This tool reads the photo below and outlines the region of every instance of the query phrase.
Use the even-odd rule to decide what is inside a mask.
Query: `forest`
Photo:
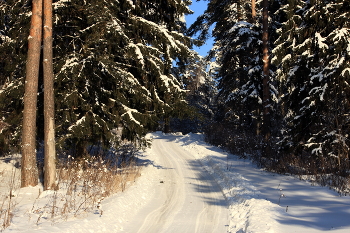
[[[131,142],[137,149],[148,145],[145,135],[149,132],[199,132],[204,134],[206,141],[241,157],[253,159],[258,165],[274,172],[301,175],[315,175],[321,184],[335,186],[341,191],[349,184],[350,170],[349,151],[350,111],[350,0],[208,0],[207,10],[191,25],[187,25],[185,16],[193,13],[189,7],[193,1],[187,0],[97,0],[93,1],[77,0],[52,0],[52,71],[54,78],[53,89],[55,158],[92,156],[96,153],[107,154],[112,150],[118,150],[127,142]],[[25,125],[25,96],[29,94],[27,90],[28,72],[33,67],[29,65],[29,44],[33,37],[29,34],[33,25],[34,7],[40,0],[0,0],[0,156],[21,152],[27,144],[23,136]],[[45,92],[47,92],[45,65],[37,67],[37,87],[31,92],[37,100],[31,110],[35,112],[35,143],[32,154],[43,150],[45,137],[48,130],[45,125]],[[214,45],[206,57],[200,56],[192,47],[201,45],[210,37],[214,37]],[[40,53],[46,46],[38,44],[40,63],[46,63],[45,53]],[[47,26],[43,26],[44,38]]]

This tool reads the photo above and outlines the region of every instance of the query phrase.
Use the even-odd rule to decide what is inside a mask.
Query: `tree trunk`
[[[262,19],[263,27],[263,34],[262,38],[263,44],[263,132],[265,147],[265,151],[264,151],[266,156],[269,156],[270,152],[269,140],[270,140],[270,103],[269,72],[269,65],[270,61],[269,57],[268,32],[268,9],[269,1],[267,0],[263,0],[263,21]]]
[[[241,0],[237,1],[237,21],[241,21],[242,19],[242,10],[241,1],[239,1]]]
[[[254,24],[256,17],[256,0],[251,0],[252,15],[252,21]]]
[[[166,133],[170,133],[170,121],[169,117],[165,117],[164,123],[164,127],[163,132]]]
[[[22,143],[22,152],[21,175],[21,187],[36,186],[38,183],[38,172],[36,162],[36,121],[37,103],[38,81],[40,59],[40,55],[42,34],[42,0],[32,0],[32,12],[30,33],[28,39],[28,55],[26,67],[25,91],[24,98],[23,122]]]
[[[56,176],[56,166],[55,161],[56,157],[55,144],[54,100],[54,82],[53,67],[52,34],[52,0],[44,0],[44,16],[43,21],[44,25],[43,30],[43,56],[44,90],[44,151],[45,155],[44,166],[44,189],[46,190],[55,188]]]

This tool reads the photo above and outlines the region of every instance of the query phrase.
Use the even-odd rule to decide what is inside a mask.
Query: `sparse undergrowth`
[[[57,185],[55,190],[42,191],[42,186],[38,187],[37,197],[27,211],[28,220],[39,224],[45,221],[50,221],[53,223],[67,220],[70,217],[82,217],[88,213],[94,213],[103,216],[103,210],[101,206],[101,201],[105,198],[115,193],[123,191],[140,176],[140,168],[137,164],[135,154],[135,150],[127,151],[124,150],[108,157],[100,155],[96,156],[88,156],[78,159],[68,156],[59,160],[57,168]],[[0,208],[1,225],[0,232],[9,226],[12,218],[16,213],[16,204],[14,192],[19,193],[19,179],[20,174],[19,169],[13,168],[13,173],[2,171],[1,177],[8,180],[9,184],[6,191],[1,190]],[[10,177],[5,177],[5,173]]]
[[[218,146],[232,154],[238,155],[242,158],[249,158],[260,167],[272,172],[295,176],[302,180],[308,180],[314,185],[326,186],[342,195],[350,195],[350,163],[347,153],[339,157],[344,159],[340,162],[333,158],[318,157],[304,151],[300,156],[292,153],[283,152],[278,146],[278,138],[270,138],[270,156],[263,156],[264,146],[262,138],[253,134],[252,132],[246,132],[243,130],[236,130],[233,126],[216,123],[207,128],[205,132],[205,138],[207,142],[215,146]]]
[[[6,187],[5,192],[1,192],[0,195],[0,221],[1,219],[0,225],[1,223],[0,231],[1,231],[6,228],[10,225],[14,210],[17,204],[16,200],[15,199],[15,190],[19,188],[18,183],[16,180],[18,176],[16,173],[16,168],[11,169],[13,170],[2,170],[0,173],[0,178],[1,176],[0,182]],[[10,177],[9,179],[5,179],[6,176]]]

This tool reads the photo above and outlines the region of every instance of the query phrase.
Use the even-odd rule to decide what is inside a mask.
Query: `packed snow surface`
[[[43,191],[37,199],[39,187],[25,188],[18,191],[15,198],[17,203],[11,225],[3,232],[125,232],[134,233],[179,232],[183,233],[230,232],[242,233],[247,232],[255,233],[266,232],[286,233],[293,232],[332,232],[341,233],[350,232],[350,198],[346,196],[341,197],[335,192],[325,187],[320,187],[308,182],[302,181],[294,177],[274,174],[258,168],[248,160],[244,160],[224,152],[219,148],[207,145],[200,134],[163,134],[159,132],[147,135],[152,141],[152,146],[139,156],[140,163],[145,164],[141,176],[124,192],[116,194],[103,200],[99,210],[79,216],[61,219],[37,221],[37,216],[31,212],[34,202],[41,202],[51,193]],[[0,170],[11,168],[4,158],[0,164]]]

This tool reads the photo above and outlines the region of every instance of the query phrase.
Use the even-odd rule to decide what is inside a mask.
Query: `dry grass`
[[[46,197],[48,200],[45,206],[34,205],[31,212],[37,215],[37,225],[43,219],[50,219],[54,222],[60,219],[66,219],[71,216],[78,217],[90,212],[94,212],[102,215],[103,211],[100,207],[101,201],[106,197],[118,192],[122,192],[126,189],[128,185],[135,181],[140,174],[139,168],[134,161],[119,167],[109,161],[105,161],[99,157],[91,157],[88,159],[81,159],[76,161],[71,157],[61,165],[58,170],[58,181],[56,190],[51,191],[51,194]]]
[[[28,210],[25,210],[28,217],[28,221],[39,224],[45,221],[51,221],[52,223],[64,221],[72,217],[83,217],[89,213],[93,213],[103,215],[103,210],[101,207],[101,200],[118,192],[122,192],[140,176],[140,167],[137,165],[133,153],[127,155],[127,160],[122,156],[117,155],[112,158],[103,159],[102,156],[86,156],[86,158],[77,160],[71,157],[58,161],[57,166],[57,184],[55,190],[41,191],[40,187],[38,192],[33,198],[33,204],[29,204]],[[16,198],[19,198],[13,193],[20,191],[20,174],[14,166],[12,172],[8,171],[0,171],[0,181],[3,187],[0,196],[0,233],[9,226],[14,215],[14,211],[17,207]]]
[[[17,204],[15,200],[15,195],[14,193],[16,189],[18,189],[16,180],[17,178],[16,169],[14,168],[13,167],[12,171],[1,171],[0,174],[2,178],[0,183],[7,185],[7,189],[4,193],[0,193],[0,218],[1,222],[0,231],[1,232],[10,225],[11,221],[12,218],[14,214],[13,212]],[[8,177],[9,175],[9,180],[5,179],[7,175]]]

